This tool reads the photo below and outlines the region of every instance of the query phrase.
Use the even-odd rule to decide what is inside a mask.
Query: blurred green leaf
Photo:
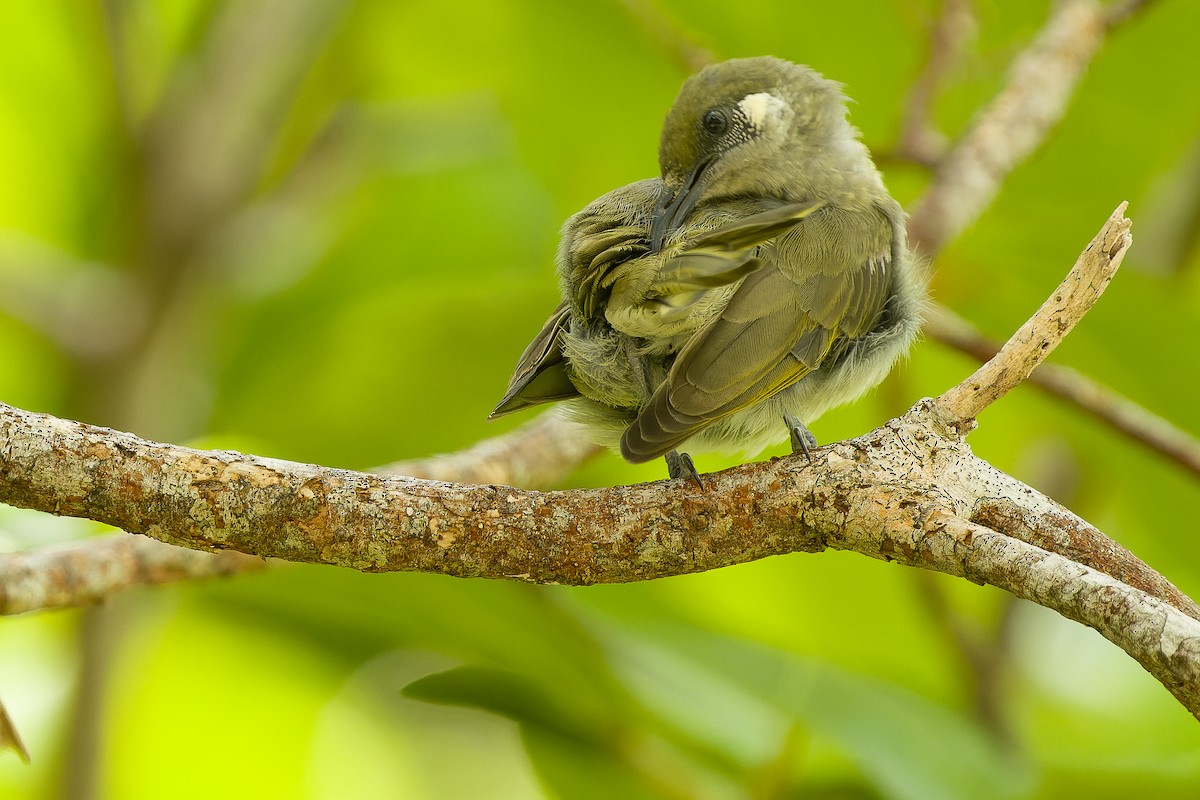
[[[529,678],[510,671],[476,666],[465,666],[423,677],[407,685],[402,692],[407,697],[433,703],[474,707],[512,719],[526,726],[535,726],[557,736],[579,740],[581,744],[594,746],[612,738],[611,724],[604,720],[578,716],[580,709],[557,701],[542,690],[542,686]]]
[[[619,653],[613,657],[645,703],[684,730],[709,738],[715,749],[742,754],[747,761],[764,760],[779,750],[791,726],[797,723],[815,735],[831,740],[846,752],[885,796],[910,800],[935,800],[967,797],[994,800],[1016,797],[1029,790],[1032,779],[1026,767],[979,728],[959,715],[899,687],[858,675],[812,659],[804,659],[748,642],[701,632],[694,628],[655,626],[653,641],[624,632],[613,642]]]
[[[527,725],[522,727],[522,736],[531,760],[544,784],[553,796],[567,800],[610,800],[614,798],[629,798],[633,800],[657,800],[686,797],[667,786],[657,783],[609,750],[585,746],[576,739],[562,736],[544,727]]]
[[[405,686],[404,696],[433,703],[473,707],[509,718],[520,724],[523,738],[532,763],[548,787],[555,795],[566,798],[606,798],[617,797],[654,798],[683,796],[667,786],[664,780],[639,769],[631,749],[623,746],[633,731],[616,728],[613,720],[580,715],[580,708],[558,701],[546,691],[546,675],[524,676],[509,671],[470,666],[465,666],[424,677]]]
[[[569,612],[547,599],[548,589],[521,584],[414,574],[363,576],[350,571],[318,568],[293,568],[257,577],[264,582],[257,587],[246,581],[209,586],[208,593],[216,605],[239,619],[256,618],[273,629],[286,630],[308,644],[354,663],[396,646],[420,647],[464,659],[474,666],[527,677],[536,676],[543,691],[556,703],[587,720],[612,720],[634,712],[631,697],[612,674],[607,658],[587,628]]]

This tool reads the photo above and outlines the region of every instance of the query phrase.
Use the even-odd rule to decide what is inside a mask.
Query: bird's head
[[[656,210],[651,239],[655,251],[701,201],[728,198],[769,196],[788,201],[801,201],[842,173],[865,172],[876,175],[868,155],[846,117],[846,100],[839,85],[807,67],[770,57],[731,60],[709,66],[686,81],[665,120],[658,156],[665,190]]]

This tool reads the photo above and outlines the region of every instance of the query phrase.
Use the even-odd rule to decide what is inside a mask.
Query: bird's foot
[[[818,446],[817,440],[804,424],[790,414],[784,414],[784,419],[789,431],[792,450],[793,455],[804,454],[811,463],[813,459],[811,451]]]
[[[704,485],[690,455],[673,450],[664,456],[667,465],[669,477],[673,479],[682,478],[690,478],[703,490]]]

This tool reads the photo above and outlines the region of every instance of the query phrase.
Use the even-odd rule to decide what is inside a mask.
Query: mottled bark
[[[700,571],[779,554],[838,548],[997,585],[1095,627],[1148,667],[1194,714],[1200,711],[1193,642],[1200,642],[1195,606],[1164,581],[1146,588],[1167,595],[1159,599],[1090,567],[1013,537],[1030,535],[1028,525],[1013,524],[1001,533],[969,520],[1004,499],[1039,521],[1038,542],[1055,545],[1054,525],[1084,550],[1112,553],[1119,573],[1149,570],[1075,516],[978,459],[940,420],[933,401],[924,401],[903,417],[860,438],[818,449],[813,460],[790,458],[754,463],[706,477],[705,492],[682,480],[603,489],[542,493],[492,485],[468,486],[351,472],[222,451],[203,451],[143,441],[131,435],[0,406],[0,501],[63,514],[84,516],[183,546],[237,550],[262,556],[345,566],[366,571],[416,570],[454,575],[575,584],[640,580]]]
[[[11,615],[46,609],[87,605],[101,601],[118,589],[141,584],[160,584],[181,580],[220,576],[262,569],[267,563],[262,558],[235,552],[209,553],[175,547],[151,539],[120,534],[22,553],[5,554],[0,562],[0,614]]]

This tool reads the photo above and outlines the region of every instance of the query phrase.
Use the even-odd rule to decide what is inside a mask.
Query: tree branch
[[[0,559],[0,614],[10,615],[45,609],[80,606],[98,602],[119,589],[142,584],[161,584],[180,580],[220,576],[261,569],[268,563],[259,557],[233,552],[209,553],[171,546],[148,538],[119,534],[23,553],[4,554]]]
[[[203,552],[147,538],[118,534],[22,553],[0,554],[0,615],[14,615],[38,610],[91,605],[115,592],[138,585],[153,585],[258,571],[270,565],[265,559],[232,551]],[[390,464],[375,471],[385,474],[402,475],[456,483],[490,483],[541,488],[559,483],[585,460],[596,454],[600,449],[584,437],[578,428],[555,413],[545,414],[508,433],[478,443],[458,453]]]
[[[966,42],[973,37],[977,23],[974,9],[968,0],[942,0],[937,18],[930,27],[924,65],[910,90],[893,155],[926,165],[935,165],[941,157],[946,147],[946,138],[932,123],[932,110],[939,87],[945,78],[959,62]]]
[[[1131,243],[1130,221],[1123,216],[1127,205],[1123,202],[1089,244],[1059,287],[1027,322],[1010,338],[997,355],[984,364],[970,377],[938,398],[937,405],[955,424],[972,423],[979,412],[1027,378],[1096,302],[1114,275]]]
[[[190,548],[233,550],[289,560],[340,565],[366,571],[405,570],[571,584],[631,581],[706,570],[778,554],[838,548],[997,585],[1094,627],[1143,663],[1193,714],[1200,714],[1196,643],[1200,642],[1200,608],[1156,573],[1064,508],[973,456],[961,438],[967,421],[1001,392],[975,391],[975,376],[935,401],[923,401],[899,419],[859,438],[818,449],[813,462],[790,458],[750,464],[710,476],[702,493],[683,480],[546,494],[493,485],[467,486],[338,470],[223,451],[202,451],[141,440],[129,434],[0,406],[0,502],[90,518]],[[1001,387],[1017,380],[1079,316],[1056,297],[1091,303],[1129,244],[1128,225],[1119,208],[1078,261],[1066,284],[986,369]]]

